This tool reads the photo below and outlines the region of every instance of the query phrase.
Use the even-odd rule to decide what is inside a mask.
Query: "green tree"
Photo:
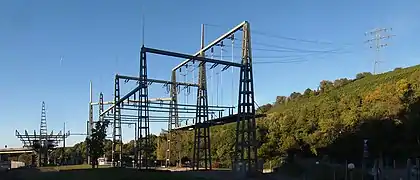
[[[102,156],[105,152],[104,150],[105,144],[106,132],[109,122],[110,121],[99,121],[95,124],[95,128],[92,129],[92,133],[90,137],[90,138],[85,139],[89,147],[89,153],[91,158],[91,162],[92,168],[94,168],[98,166],[98,158]]]
[[[314,91],[313,91],[309,88],[308,88],[304,91],[303,96],[308,97],[315,95]]]
[[[338,79],[333,82],[335,83],[333,83],[335,88],[338,88],[343,86],[349,83],[350,82],[352,82],[346,78],[340,78],[342,79]]]
[[[298,92],[294,92],[290,94],[289,98],[292,100],[299,98],[303,95],[302,94]]]
[[[18,161],[23,162],[26,164],[24,165],[28,165],[32,163],[32,158],[30,154],[25,153],[18,156]]]
[[[320,90],[322,93],[327,92],[333,89],[333,87],[334,87],[332,82],[327,80],[324,80],[320,82]]]
[[[276,99],[276,103],[274,104],[282,104],[286,102],[287,98],[286,96],[277,96]]]
[[[256,110],[258,112],[265,113],[271,109],[272,107],[272,105],[270,104],[266,104],[264,105],[263,105]]]
[[[356,75],[356,79],[361,79],[365,77],[373,75],[369,72],[361,72],[363,73],[359,73]]]

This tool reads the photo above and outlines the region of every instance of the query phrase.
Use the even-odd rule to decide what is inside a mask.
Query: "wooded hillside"
[[[393,71],[377,75],[366,73],[357,74],[355,79],[340,79],[333,81],[321,81],[318,90],[307,89],[302,93],[293,92],[289,97],[277,96],[275,103],[264,105],[258,109],[258,113],[266,113],[267,117],[258,119],[258,138],[260,146],[258,155],[266,161],[278,161],[282,157],[298,154],[302,156],[321,156],[326,155],[335,160],[350,160],[354,162],[359,161],[363,155],[363,140],[368,139],[369,157],[376,157],[381,156],[395,159],[418,156],[420,147],[420,65],[407,68],[398,68]],[[211,128],[211,144],[213,164],[220,167],[228,167],[231,163],[235,137],[235,123]],[[173,164],[179,157],[192,159],[193,137],[193,131],[178,132],[178,145],[177,149],[181,149],[180,153],[171,152],[171,160]],[[154,140],[156,149],[154,153],[158,160],[165,160],[166,137],[162,135]]]

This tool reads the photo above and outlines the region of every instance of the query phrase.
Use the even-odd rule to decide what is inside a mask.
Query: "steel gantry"
[[[238,109],[236,117],[236,135],[234,159],[234,170],[242,171],[248,173],[252,173],[260,170],[257,154],[256,127],[255,114],[253,76],[252,64],[250,24],[244,21],[206,46],[204,48],[204,27],[202,30],[201,48],[194,56],[148,48],[144,51],[159,54],[187,59],[171,70],[173,73],[191,61],[200,61],[199,82],[201,85],[197,94],[197,107],[202,106],[204,101],[205,107],[206,95],[205,68],[201,68],[204,63],[213,63],[212,67],[219,65],[224,65],[223,71],[230,67],[236,67],[240,68],[238,103]],[[193,164],[194,170],[204,166],[204,168],[211,167],[211,155],[207,149],[210,149],[210,142],[208,138],[209,134],[201,132],[209,132],[207,128],[213,124],[208,123],[201,111],[197,110],[197,119],[203,119],[205,122],[197,122],[194,127],[195,133]],[[237,63],[205,58],[204,53],[208,50],[212,50],[213,46],[222,45],[224,39],[234,39],[234,34],[239,31],[243,31],[241,63]],[[200,149],[204,149],[202,158]],[[204,138],[203,143],[201,138]]]
[[[255,116],[254,95],[252,63],[250,27],[248,22],[244,21],[206,46],[204,46],[204,27],[202,31],[201,48],[196,54],[192,55],[142,46],[140,52],[140,70],[138,77],[121,76],[117,74],[115,78],[114,95],[114,99],[109,108],[100,112],[100,120],[111,120],[113,127],[113,146],[112,157],[114,166],[121,166],[114,162],[121,160],[122,137],[121,123],[128,122],[135,122],[137,119],[136,151],[137,164],[139,168],[143,167],[148,168],[148,164],[150,159],[150,122],[155,122],[168,121],[168,132],[166,160],[168,166],[171,158],[171,147],[176,142],[174,131],[180,129],[180,122],[191,118],[195,119],[194,132],[194,148],[192,165],[194,170],[205,169],[211,169],[210,132],[210,126],[224,123],[211,123],[208,115],[217,111],[221,119],[222,108],[218,106],[208,106],[206,74],[206,64],[210,64],[212,68],[219,65],[224,66],[222,70],[223,71],[229,68],[239,68],[240,72],[237,110],[237,114],[233,115],[233,108],[229,107],[230,117],[236,119],[236,137],[234,155],[234,169],[249,173],[255,172],[260,170],[257,154],[256,127]],[[148,78],[147,69],[147,54],[153,54],[187,59],[171,70],[171,81],[157,80]],[[226,39],[234,40],[234,34],[241,31],[243,33],[242,40],[242,54],[240,63],[225,61],[206,57],[205,52],[222,43]],[[184,66],[187,66],[190,61],[199,63],[198,83],[177,82],[176,75],[176,71]],[[178,103],[178,86],[197,87],[197,101],[195,105],[183,104]],[[149,99],[148,86],[154,83],[159,83],[170,87],[170,97],[157,100]],[[120,89],[120,82],[121,78],[125,81],[136,81],[139,85],[126,94],[122,95]],[[168,117],[157,116],[151,117],[149,112],[162,112],[169,113]],[[187,110],[195,110],[195,116],[190,116],[180,117],[180,113],[191,113]],[[137,115],[121,113],[124,110],[137,112]],[[90,104],[95,105],[92,101]],[[107,103],[103,102],[102,105]]]
[[[141,78],[137,77],[118,75],[115,76],[114,97],[114,102],[103,102],[102,95],[99,103],[91,103],[91,105],[100,105],[100,109],[103,109],[103,105],[106,104],[112,105],[107,109],[99,112],[99,120],[106,120],[110,121],[113,128],[113,150],[112,161],[114,166],[120,166],[119,162],[121,161],[122,155],[122,151],[121,124],[131,123],[135,122],[138,129],[135,134],[136,142],[136,152],[135,157],[137,160],[137,166],[140,168],[148,168],[150,153],[150,141],[149,122],[167,122],[174,125],[174,127],[179,127],[180,121],[186,121],[195,118],[195,116],[179,116],[177,112],[184,113],[194,113],[195,108],[190,108],[196,105],[180,104],[177,103],[176,98],[178,86],[193,87],[198,87],[198,84],[182,82],[170,81],[152,79],[143,80],[148,77],[142,74]],[[170,86],[171,96],[170,98],[159,98],[149,99],[144,86],[148,86],[154,83],[162,84],[165,86]],[[120,97],[120,83],[122,79],[124,82],[135,81],[144,88],[138,86],[122,97]],[[149,116],[148,112],[160,112],[169,113],[169,116]],[[171,143],[168,137],[168,141],[166,158],[170,160]],[[131,114],[123,114],[122,110],[134,111],[138,113],[137,115]],[[216,112],[225,111],[217,107],[213,107],[211,112]],[[171,137],[170,133],[167,134]],[[165,103],[167,101],[170,103]],[[144,62],[143,60],[142,67]]]

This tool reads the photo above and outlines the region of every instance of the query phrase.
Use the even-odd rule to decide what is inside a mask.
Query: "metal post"
[[[345,164],[345,180],[349,179],[348,178],[348,162],[346,159]]]
[[[172,144],[175,144],[175,136],[176,136],[174,132],[172,132],[172,129],[178,126],[178,120],[177,101],[177,93],[178,95],[177,88],[176,75],[176,71],[172,71],[171,76],[171,80],[172,84],[170,86],[170,92],[171,100],[169,106],[170,106],[169,111],[168,128],[167,141],[166,160],[166,167],[169,167],[170,165],[172,151],[171,148]]]
[[[90,138],[92,132],[93,124],[93,104],[92,106],[93,100],[93,92],[92,81],[90,81],[90,92],[89,109],[89,120],[87,134],[87,138]],[[89,151],[89,147],[87,146],[86,150],[87,164],[89,164],[91,163]]]
[[[237,166],[239,163],[243,164],[243,170],[248,173],[252,173],[256,172],[260,170],[257,155],[256,128],[255,114],[254,95],[253,78],[252,65],[251,42],[249,22],[246,22],[243,27],[242,59],[242,65],[240,71],[239,91],[238,104],[238,117],[237,121],[236,126],[235,163]]]
[[[121,163],[122,155],[122,140],[121,119],[121,105],[120,103],[116,103],[114,107],[114,111],[113,134],[112,158],[112,163],[113,167],[117,167],[116,166],[120,167]],[[120,99],[120,91],[119,78],[115,77],[114,97],[114,102],[118,102]],[[117,164],[115,163],[118,162]]]
[[[416,158],[416,180],[419,180],[420,179],[419,176],[420,178],[419,173],[419,171],[420,167],[419,169],[420,163],[419,162],[419,158]]]
[[[62,152],[61,165],[65,164],[64,163],[64,157],[65,153],[66,141],[65,142],[66,136],[66,132],[65,134],[66,130],[66,124],[64,121],[63,133],[64,131],[63,136],[63,141]]]
[[[364,174],[366,169],[366,159],[367,159],[369,155],[368,154],[368,144],[367,146],[368,141],[369,140],[365,139],[362,141],[364,142],[363,145],[363,149],[362,164],[362,174]],[[364,179],[364,175],[362,175],[362,180]]]
[[[140,165],[139,168],[145,167],[147,170],[149,167],[149,161],[151,150],[150,140],[149,117],[149,107],[148,90],[147,71],[147,67],[146,52],[144,52],[142,47],[140,54],[140,70],[139,75],[140,79],[139,84],[139,109],[138,113],[139,117],[138,122],[138,145],[140,161]]]
[[[48,144],[47,146],[48,140],[47,128],[46,115],[46,111],[45,104],[46,103],[42,102],[41,120],[40,129],[40,141],[39,141],[41,145],[39,156],[39,161],[41,166],[44,166],[48,164],[47,160],[48,158]]]
[[[198,170],[204,164],[204,169],[212,169],[211,165],[210,138],[210,128],[208,124],[208,105],[207,92],[206,73],[206,69],[205,62],[200,62],[199,69],[199,77],[198,81],[199,86],[197,90],[197,101],[196,118],[196,122],[194,128],[194,135],[193,170]],[[202,25],[201,42],[201,49],[205,48],[204,47],[204,24]],[[201,50],[200,57],[205,57],[204,51]]]
[[[407,159],[406,172],[406,177],[407,175],[406,179],[409,180],[411,179],[411,171],[412,167],[411,163],[411,159]]]

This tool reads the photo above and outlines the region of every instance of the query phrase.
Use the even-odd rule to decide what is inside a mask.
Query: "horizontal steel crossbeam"
[[[202,57],[198,57],[191,55],[174,52],[157,49],[142,47],[141,51],[146,52],[156,54],[181,58],[190,59],[199,61],[203,62],[219,64],[229,66],[238,67],[242,67],[243,65],[239,63],[237,63],[226,61],[219,60]]]
[[[234,33],[241,29],[246,23],[246,21],[244,21],[226,33],[219,37],[219,38],[212,42],[208,45],[200,50],[196,53],[195,52],[194,56],[199,56],[201,53],[206,51],[212,47],[219,43],[223,40],[227,38],[233,34]],[[191,58],[186,58],[186,60],[185,60],[181,63],[172,69],[172,71],[176,71],[177,70],[186,64],[191,61]]]
[[[152,79],[147,79],[148,82],[164,84],[173,84],[173,82],[171,81],[162,80]],[[140,81],[140,78],[138,77],[128,76],[120,75],[116,75],[117,79],[118,78],[130,80]],[[177,85],[190,86],[198,87],[198,84],[193,83],[181,82],[176,82]]]

